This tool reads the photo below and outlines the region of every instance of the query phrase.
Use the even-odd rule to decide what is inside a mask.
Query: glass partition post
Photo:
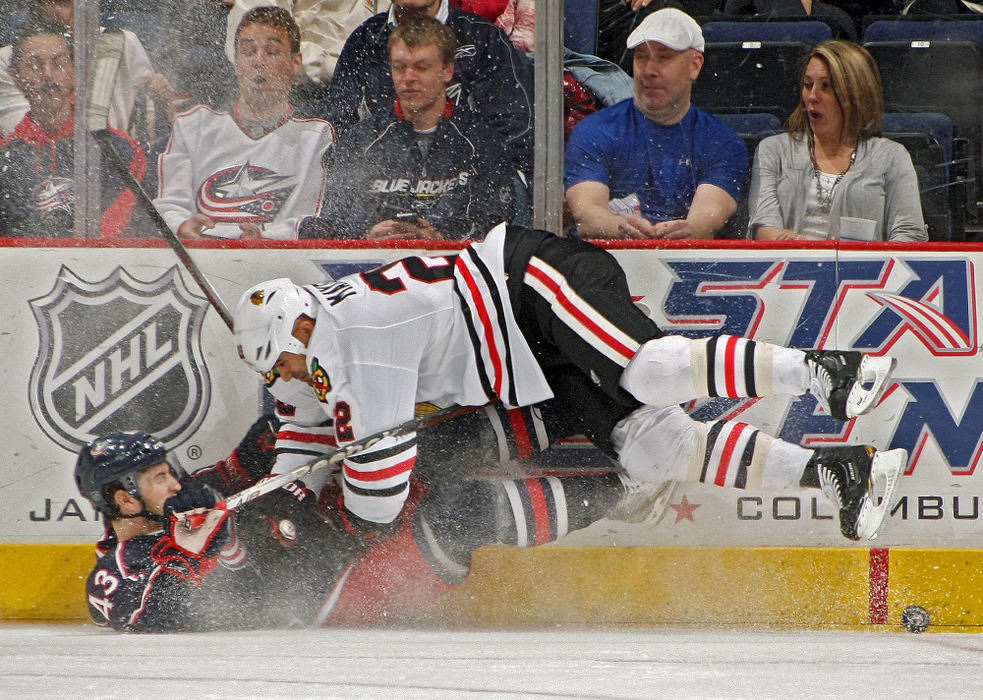
[[[74,30],[73,35],[75,68],[74,87],[75,98],[74,161],[75,198],[74,207],[74,233],[77,238],[92,238],[99,236],[101,213],[101,161],[97,145],[86,129],[85,110],[87,95],[87,79],[96,38],[99,33],[99,3],[86,0],[74,0]]]
[[[560,234],[562,228],[563,185],[562,180],[564,148],[563,108],[563,1],[536,2],[535,15],[535,169],[533,181],[534,226]]]

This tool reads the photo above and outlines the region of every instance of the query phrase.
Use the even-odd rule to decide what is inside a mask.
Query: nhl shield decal
[[[49,437],[64,448],[74,452],[97,435],[114,430],[141,429],[161,437],[169,449],[183,442],[201,423],[208,405],[210,386],[200,344],[201,329],[208,301],[189,292],[175,266],[155,281],[140,281],[119,267],[103,281],[87,282],[63,265],[53,288],[46,296],[29,301],[39,329],[39,356],[31,373],[29,397],[34,418]]]

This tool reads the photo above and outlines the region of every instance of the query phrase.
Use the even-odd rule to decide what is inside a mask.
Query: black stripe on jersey
[[[296,412],[296,408],[291,405],[276,401],[275,402],[275,413],[278,417],[291,418],[295,416]],[[324,421],[303,426],[307,428],[328,428],[333,427],[333,417],[328,417]],[[284,413],[280,410],[282,406],[287,406],[290,412]]]
[[[506,316],[502,300],[497,288],[495,279],[485,263],[469,248],[464,251],[468,258],[479,272],[490,292],[491,299],[494,305],[498,319],[499,331],[504,341],[503,356],[502,361],[507,371],[509,391],[508,402],[514,406],[518,403],[515,392],[514,374],[511,357],[510,336],[505,321]]]
[[[480,350],[481,346],[480,337],[475,328],[470,310],[470,305],[466,297],[457,284],[454,284],[454,290],[461,304],[462,314],[466,324],[474,355],[476,368],[483,368],[484,364],[482,359]],[[478,371],[477,373],[483,390],[490,403],[497,398],[489,381],[485,371]]]
[[[348,490],[355,494],[364,496],[379,497],[389,497],[397,495],[408,490],[409,486],[408,481],[399,485],[385,489],[370,489],[354,486],[350,481],[346,479]]]
[[[709,428],[707,436],[707,443],[703,466],[700,477],[700,482],[706,483],[707,473],[711,456],[714,450],[715,444],[724,425],[723,421],[715,421]]]
[[[755,352],[756,346],[754,341],[748,340],[745,344],[744,359],[743,363],[744,367],[744,378],[746,395],[752,397],[758,396],[755,383]]]
[[[299,449],[291,448],[279,448],[274,451],[277,456],[288,454],[300,455],[315,458],[321,457],[334,451],[334,448],[327,446],[328,450]]]
[[[744,489],[746,488],[748,468],[751,462],[759,430],[754,430],[741,456],[737,473],[735,476],[734,488]]]
[[[368,452],[360,453],[346,458],[348,461],[361,464],[368,463],[392,457],[416,446],[417,442],[417,438],[415,437],[410,440],[385,449]]]
[[[715,363],[716,345],[718,340],[718,336],[713,336],[708,339],[706,346],[707,378],[707,393],[708,397],[718,397],[719,395],[716,390],[715,381]]]
[[[509,396],[505,397],[510,404],[514,406],[519,403],[515,396],[515,375],[512,368],[512,350],[509,346],[509,335],[508,328],[505,324],[505,309],[502,305],[502,298],[495,283],[495,278],[483,260],[470,248],[465,248],[461,253],[477,270],[488,289],[492,303],[495,307],[495,312],[498,317],[498,331],[503,340],[502,346],[502,364],[508,376],[509,388]]]

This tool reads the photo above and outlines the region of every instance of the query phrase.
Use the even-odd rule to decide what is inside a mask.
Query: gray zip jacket
[[[839,238],[840,218],[846,216],[876,221],[876,239],[896,241],[926,241],[928,237],[922,214],[917,177],[909,154],[900,143],[876,136],[858,144],[856,159],[834,191],[830,212],[830,239]],[[815,188],[815,176],[807,141],[783,133],[761,140],[755,154],[748,202],[750,207],[749,236],[753,238],[755,229],[760,226],[770,226],[797,231],[801,230],[805,213],[807,188]]]

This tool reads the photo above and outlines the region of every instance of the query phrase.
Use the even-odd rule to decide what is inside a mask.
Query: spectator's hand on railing
[[[182,238],[191,239],[203,239],[202,231],[206,229],[211,229],[215,227],[215,222],[209,217],[203,214],[198,213],[182,223],[177,231],[177,235]]]
[[[396,239],[419,239],[440,240],[446,237],[435,229],[423,217],[418,217],[416,223],[410,221],[391,219],[384,220],[374,225],[367,234],[367,239],[375,240]]]
[[[655,232],[655,237],[659,238],[674,239],[692,238],[696,237],[695,233],[692,228],[689,221],[684,219],[676,219],[678,220],[663,221],[658,223],[654,226]]]
[[[242,234],[239,240],[260,240],[262,236],[261,228],[257,224],[245,222],[239,224]]]
[[[658,237],[655,232],[655,226],[641,215],[631,214],[622,219],[618,226],[619,237],[633,239],[645,239]]]

